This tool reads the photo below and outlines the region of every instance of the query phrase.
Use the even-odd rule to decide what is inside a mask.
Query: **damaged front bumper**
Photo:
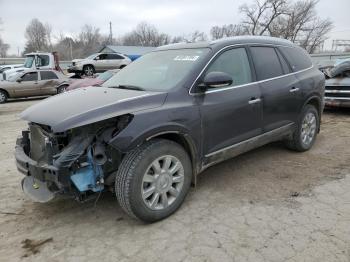
[[[82,136],[73,138],[68,145],[59,152],[54,153],[49,156],[45,155],[41,157],[39,162],[30,157],[31,154],[36,154],[35,149],[31,152],[32,149],[29,137],[29,131],[23,131],[24,135],[16,140],[15,155],[17,169],[26,176],[22,182],[22,189],[34,202],[47,202],[59,195],[69,196],[81,201],[85,200],[96,192],[104,191],[105,187],[104,178],[105,180],[104,166],[108,160],[104,153],[104,148],[99,147],[99,142],[95,141],[93,136]],[[45,139],[46,143],[42,147],[42,152],[52,152],[52,143]],[[46,160],[51,158],[52,164],[48,161]]]

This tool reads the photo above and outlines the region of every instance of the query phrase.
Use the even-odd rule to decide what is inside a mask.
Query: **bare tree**
[[[48,51],[49,46],[48,41],[47,32],[45,27],[43,23],[41,22],[36,18],[35,18],[30,21],[30,22],[26,28],[25,32],[25,36],[27,40],[27,42],[25,48],[25,52],[36,51]]]
[[[213,40],[218,39],[225,37],[230,37],[234,36],[245,35],[249,34],[249,30],[246,25],[240,24],[228,24],[230,25],[217,26],[213,26],[210,31],[211,36]]]
[[[243,24],[247,25],[249,29],[249,33],[252,35],[265,35],[273,21],[281,15],[286,13],[286,0],[255,0],[255,3],[251,5],[243,4],[239,9],[240,11],[245,17],[243,21]]]
[[[207,35],[203,32],[197,30],[191,33],[182,35],[183,36],[176,36],[172,38],[171,43],[178,43],[182,42],[187,43],[191,43],[198,42],[207,41],[208,39]]]
[[[243,4],[239,9],[243,15],[243,19],[240,24],[232,25],[215,26],[211,28],[211,35],[212,39],[216,39],[229,36],[250,34],[251,35],[266,35],[288,39],[304,48],[311,53],[316,51],[320,47],[327,37],[327,35],[333,27],[333,23],[328,19],[322,19],[317,16],[316,7],[319,0],[302,0],[292,3],[282,0],[255,0],[252,5]]]
[[[8,49],[10,48],[9,44],[7,44],[3,41],[1,35],[0,38],[0,57],[6,57]],[[0,17],[0,25],[2,25],[2,20]],[[0,28],[0,31],[2,31],[2,28]]]
[[[52,48],[53,50],[52,37],[52,27],[49,23],[45,23],[45,26],[44,24],[47,39],[48,45],[50,50],[53,51]]]
[[[145,22],[142,22],[137,25],[135,29],[125,35],[122,39],[123,44],[126,45],[130,45],[151,46],[157,46],[164,45],[170,43],[170,36],[167,34],[163,33],[159,33],[155,26],[152,25]]]
[[[100,29],[98,28],[93,27],[92,25],[86,25],[88,24],[84,25],[79,35],[78,40],[79,43],[81,47],[79,58],[90,54],[97,51],[101,46],[101,38]]]

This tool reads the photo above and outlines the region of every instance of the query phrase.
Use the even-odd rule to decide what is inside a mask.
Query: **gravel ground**
[[[0,261],[201,261],[350,261],[350,178],[349,174],[350,144],[350,111],[341,110],[325,111],[323,119],[322,130],[312,150],[305,153],[295,153],[287,150],[279,143],[271,144],[210,168],[199,177],[197,187],[192,189],[182,207],[168,219],[152,224],[144,224],[125,215],[119,207],[115,198],[109,193],[103,194],[96,206],[91,202],[80,204],[70,200],[58,200],[45,204],[36,204],[25,198],[20,188],[21,174],[16,171],[13,155],[15,140],[27,123],[18,119],[18,113],[39,100],[24,100],[0,105],[0,165],[1,169],[0,200]]]

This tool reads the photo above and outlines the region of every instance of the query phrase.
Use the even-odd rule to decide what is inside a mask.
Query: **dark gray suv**
[[[161,47],[137,60],[99,87],[80,89],[49,98],[31,107],[22,113],[21,117],[29,122],[29,129],[22,132],[22,136],[17,140],[16,153],[17,168],[26,176],[22,182],[23,191],[35,201],[46,202],[60,195],[67,195],[81,201],[96,197],[103,191],[111,191],[115,193],[122,208],[131,216],[150,222],[165,218],[177,210],[188,192],[191,184],[195,184],[197,175],[212,165],[273,141],[283,140],[289,148],[298,151],[305,151],[311,148],[320,129],[321,114],[324,106],[324,76],[311,62],[308,53],[286,40],[263,37],[235,37],[207,43],[178,44]]]

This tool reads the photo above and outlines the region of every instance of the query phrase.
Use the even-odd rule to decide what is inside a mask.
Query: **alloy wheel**
[[[153,210],[161,210],[165,209],[175,202],[181,191],[184,183],[184,169],[179,159],[170,155],[166,155],[155,159],[147,169],[143,177],[141,188],[142,198],[147,207]]]
[[[317,125],[316,116],[311,112],[310,112],[306,114],[302,122],[301,131],[301,139],[303,144],[307,146],[311,144],[316,133],[316,129]]]
[[[0,103],[2,103],[6,101],[6,95],[2,92],[0,92]]]

